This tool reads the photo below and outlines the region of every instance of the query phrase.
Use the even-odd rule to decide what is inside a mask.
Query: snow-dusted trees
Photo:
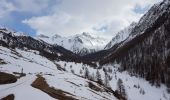
[[[125,88],[123,84],[123,81],[120,79],[118,79],[117,86],[117,90],[118,94],[120,94],[124,97],[126,97],[126,93]]]
[[[101,75],[98,69],[97,68],[96,75],[96,79],[99,84],[103,84],[101,77]]]
[[[82,76],[83,72],[80,68],[80,73]]]
[[[95,75],[96,74],[92,73],[91,78],[94,82],[95,80]]]
[[[109,80],[109,75],[106,73],[105,72],[104,84],[105,87],[110,87]]]
[[[85,67],[84,77],[87,79],[89,78],[89,71],[87,67]]]

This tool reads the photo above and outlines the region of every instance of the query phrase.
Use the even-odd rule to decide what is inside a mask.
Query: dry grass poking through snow
[[[44,92],[51,96],[51,97],[61,100],[78,100],[71,96],[73,96],[75,96],[67,92],[63,91],[59,89],[55,89],[54,87],[50,87],[47,83],[44,77],[43,77],[39,75],[37,75],[37,79],[30,85],[33,87],[39,89]],[[69,94],[70,96],[68,96]]]
[[[14,83],[18,80],[17,79],[14,75],[2,72],[0,72],[0,84],[5,84]]]

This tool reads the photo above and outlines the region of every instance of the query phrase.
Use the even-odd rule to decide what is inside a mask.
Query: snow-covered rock
[[[26,33],[22,32],[18,32],[14,30],[4,27],[0,27],[0,32],[6,33],[7,34],[11,34],[13,36],[28,36]]]

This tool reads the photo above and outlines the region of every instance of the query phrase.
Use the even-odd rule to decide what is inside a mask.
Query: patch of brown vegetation
[[[78,100],[72,97],[73,96],[75,96],[67,92],[63,91],[59,89],[55,89],[54,87],[49,87],[49,86],[45,80],[45,78],[41,77],[43,76],[37,75],[37,79],[30,85],[33,87],[39,89],[44,92],[51,96],[51,97],[61,100]],[[72,96],[68,96],[65,94],[71,95],[72,95]]]
[[[1,99],[2,100],[14,100],[15,97],[14,94],[9,94],[9,95]]]
[[[94,92],[95,94],[99,95],[95,92],[94,91],[102,92],[112,93],[117,99],[122,100],[128,100],[120,94],[115,91],[114,91],[110,88],[105,87],[99,84],[101,86],[96,85],[91,82],[88,82],[89,88],[93,90],[95,90],[91,92]],[[103,98],[105,98],[104,96]]]
[[[2,72],[0,72],[0,84],[5,84],[14,83],[18,80],[17,79],[14,75]]]

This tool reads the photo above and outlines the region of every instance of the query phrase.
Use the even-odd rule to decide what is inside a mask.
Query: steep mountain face
[[[21,35],[16,34],[6,29],[0,29],[0,45],[10,48],[17,48],[24,49],[24,48],[40,51],[40,55],[42,55],[48,58],[53,60],[55,59],[60,60],[71,61],[80,62],[80,57],[77,55],[68,50],[67,50],[60,46],[56,45],[54,46],[47,43],[43,41],[36,40],[33,38],[29,36]]]
[[[117,33],[118,34],[114,37],[112,39],[104,48],[104,50],[100,50],[100,51],[85,55],[83,57],[84,60],[89,62],[94,61],[98,61],[102,59],[108,55],[112,52],[122,43],[131,35],[132,29],[134,29],[134,27],[138,24],[134,22],[131,24],[129,25],[131,26],[129,26]]]
[[[112,39],[105,47],[104,49],[109,49],[115,45],[120,43],[127,39],[132,31],[132,29],[138,24],[134,22],[129,25],[131,26],[129,26],[117,33],[117,35],[113,38]]]
[[[170,88],[170,40],[170,15],[170,1],[168,0],[164,0],[163,2],[156,4],[143,16],[139,22],[132,30],[132,31],[127,39],[120,44],[109,54],[103,58],[100,62],[101,65],[109,63],[116,62],[121,64],[120,70],[127,70],[132,75],[134,75],[142,77],[154,84],[158,86],[161,84],[159,83],[165,83],[167,87],[169,87]],[[111,47],[114,48],[116,47]]]
[[[43,35],[39,35],[37,38],[40,40],[42,40],[50,44],[51,44],[55,45],[56,44],[61,46],[77,54],[83,55],[95,52],[101,50],[106,45],[107,41],[106,39],[99,37],[90,35],[89,33],[85,33],[84,31],[84,33],[72,36],[66,37],[62,37],[58,35],[53,35],[55,36],[50,37]]]

